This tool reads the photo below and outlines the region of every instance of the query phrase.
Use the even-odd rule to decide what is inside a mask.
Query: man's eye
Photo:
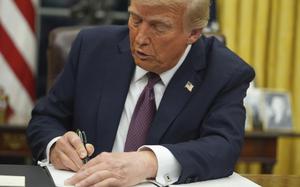
[[[138,26],[142,21],[142,19],[131,17],[131,21],[134,26]]]
[[[133,24],[136,25],[140,24],[141,22],[141,20],[133,20]]]
[[[161,32],[165,32],[170,28],[166,25],[162,24],[154,24],[153,26],[156,31]]]

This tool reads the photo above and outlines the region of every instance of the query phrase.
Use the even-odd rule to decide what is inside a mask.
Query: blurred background
[[[300,0],[212,0],[210,25],[204,30],[206,35],[219,37],[232,50],[253,66],[256,72],[256,77],[249,90],[245,103],[247,113],[245,142],[236,171],[242,173],[269,173],[287,175],[300,175],[300,123]],[[31,110],[37,100],[46,94],[53,63],[57,63],[56,56],[49,48],[49,43],[57,41],[64,44],[63,39],[55,37],[62,37],[66,35],[59,35],[60,31],[72,30],[91,25],[127,24],[127,15],[128,0],[0,0],[0,163],[27,164],[32,164],[30,153],[26,144],[25,130],[29,119]],[[59,50],[68,52],[69,46]],[[76,36],[77,30],[72,36]]]

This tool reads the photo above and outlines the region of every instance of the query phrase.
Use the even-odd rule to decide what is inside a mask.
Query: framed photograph
[[[287,92],[269,91],[265,91],[264,90],[262,103],[263,125],[266,130],[274,130],[287,131],[291,131],[292,129],[292,111],[291,109],[290,94]]]
[[[247,116],[246,125],[246,130],[261,130],[262,128],[262,118],[260,106],[261,106],[261,102],[263,95],[263,90],[261,89],[256,88],[250,85],[250,86],[247,92],[247,96],[245,98],[244,103],[246,110],[246,118]]]

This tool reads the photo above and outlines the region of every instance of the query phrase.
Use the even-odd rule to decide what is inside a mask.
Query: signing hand
[[[145,179],[149,178],[153,178],[156,176],[157,168],[157,161],[155,156],[152,151],[142,151],[138,152],[112,153],[103,152],[96,157],[91,160],[86,164],[72,177],[65,182],[66,185],[87,186],[93,186],[97,187],[112,186],[121,187],[134,185],[144,181]]]
[[[62,137],[58,139],[56,143],[51,147],[50,152],[50,161],[53,165],[55,168],[60,169],[68,170],[77,171],[83,166],[83,161],[81,160],[87,156],[88,155],[92,155],[94,151],[94,147],[90,144],[86,144],[86,150],[81,140],[75,132],[70,131],[66,133],[62,136]]]

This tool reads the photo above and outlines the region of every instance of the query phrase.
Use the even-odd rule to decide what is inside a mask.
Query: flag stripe
[[[24,120],[27,121],[30,117],[31,110],[33,106],[33,104],[32,100],[25,89],[24,88],[22,84],[19,80],[14,73],[6,60],[3,56],[1,52],[0,53],[0,84],[4,89],[5,93],[9,96],[9,104],[13,112],[13,116],[11,116],[10,122],[12,122],[15,124],[24,124]],[[17,117],[15,115],[16,113]]]
[[[26,62],[22,56],[19,51],[15,46],[14,44],[5,31],[0,22],[0,30],[1,42],[5,43],[5,45],[0,45],[0,51],[13,71],[29,94],[32,100],[36,99],[35,98],[35,91],[34,78],[32,73]]]
[[[34,34],[31,30],[26,20],[23,16],[19,9],[14,3],[14,1],[10,0],[0,0],[0,23],[2,23],[2,27],[6,30],[6,32],[9,36],[15,45],[18,49],[33,73],[37,72],[36,71],[36,38]]]
[[[37,40],[35,35],[36,27],[36,8],[38,7],[37,0],[0,0],[0,84],[4,89],[5,93],[9,96],[9,104],[13,110],[14,114],[9,117],[8,122],[15,124],[26,124],[30,117],[30,113],[34,103],[35,97],[35,83],[34,76],[36,72],[36,56]]]
[[[24,16],[33,32],[35,32],[35,13],[34,8],[31,1],[29,0],[14,0],[15,3],[21,12]]]

